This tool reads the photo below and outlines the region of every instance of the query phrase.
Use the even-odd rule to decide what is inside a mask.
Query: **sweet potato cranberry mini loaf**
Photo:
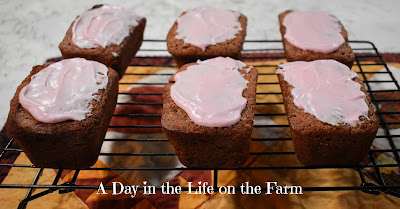
[[[362,82],[356,73],[352,71],[345,65],[334,60],[316,60],[318,61],[306,62],[302,61],[292,62],[279,65],[277,71],[294,146],[297,158],[303,164],[309,166],[332,166],[355,165],[361,161],[368,153],[368,151],[376,135],[378,127],[378,120],[374,112],[374,108],[366,92]]]
[[[137,15],[137,14],[124,8],[106,5],[96,5],[93,8],[77,17],[68,30],[63,41],[60,43],[59,47],[64,58],[70,58],[79,57],[100,62],[117,71],[121,79],[124,74],[126,69],[140,47],[143,40],[143,34],[146,23],[146,19]]]
[[[10,106],[10,111],[7,122],[7,131],[12,135],[34,165],[40,167],[82,169],[92,166],[97,160],[101,146],[116,104],[118,89],[118,73],[99,62],[86,60],[82,58],[73,59],[67,59],[54,63],[48,63],[34,67],[30,74],[17,89]]]
[[[219,57],[185,65],[171,78],[170,83],[166,85],[163,96],[164,102],[163,111],[161,120],[163,131],[171,142],[180,161],[188,167],[215,168],[219,167],[226,168],[233,168],[241,166],[247,159],[251,140],[256,100],[256,88],[258,72],[256,68],[247,66],[242,62],[229,58]]]
[[[198,59],[203,60],[219,56],[230,57],[236,59],[240,59],[242,47],[246,34],[247,19],[242,13],[222,9],[205,6],[201,7],[198,7],[182,13],[173,25],[168,34],[167,39],[167,45],[169,53],[173,56],[179,67],[187,63],[196,62]]]
[[[348,42],[347,32],[337,18],[327,13],[314,11],[310,12],[289,11],[282,12],[279,16],[280,30],[282,37],[284,50],[287,61],[310,61],[322,59],[333,59],[346,65],[351,68],[355,59],[355,56]]]

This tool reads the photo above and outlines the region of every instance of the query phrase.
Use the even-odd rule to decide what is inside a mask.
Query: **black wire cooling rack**
[[[354,66],[359,67],[359,76],[363,79],[380,120],[380,128],[384,131],[377,134],[376,140],[387,140],[390,149],[378,150],[370,149],[368,162],[361,163],[357,166],[327,167],[305,166],[290,166],[286,165],[270,167],[242,167],[235,170],[284,170],[307,169],[327,169],[331,168],[346,169],[355,169],[359,174],[362,184],[358,185],[331,187],[303,187],[303,192],[312,191],[335,191],[356,190],[376,195],[383,193],[400,197],[400,184],[386,182],[382,170],[387,168],[400,169],[400,149],[395,146],[394,138],[400,137],[400,135],[391,134],[389,127],[400,124],[399,111],[381,111],[382,103],[389,103],[393,105],[399,105],[400,100],[377,98],[377,94],[382,93],[392,94],[399,93],[400,87],[374,44],[368,41],[348,41],[356,55]],[[99,185],[80,185],[75,183],[80,171],[76,169],[71,181],[61,184],[56,184],[60,179],[63,170],[59,169],[51,185],[41,185],[37,184],[43,170],[53,168],[39,168],[35,177],[31,184],[0,184],[0,189],[15,188],[28,190],[26,196],[21,202],[18,208],[24,208],[28,202],[57,191],[61,194],[71,192],[78,189],[97,190]],[[275,60],[284,59],[281,40],[247,40],[242,53],[244,62],[263,60]],[[142,64],[132,66],[149,67],[166,67],[177,68],[170,64],[172,59],[167,52],[164,40],[145,40],[136,60],[140,60]],[[139,167],[132,167],[89,168],[85,170],[143,171],[150,171],[154,172],[169,171],[198,170],[202,169],[179,167]],[[8,169],[14,167],[20,167],[26,169],[38,169],[30,164],[14,164],[4,163],[4,156],[11,153],[18,154],[22,152],[12,138],[0,154],[0,169]],[[174,153],[155,152],[137,153],[101,153],[100,156],[119,156],[124,157],[135,156],[150,157],[154,156],[165,157],[176,157]],[[106,137],[105,142],[116,142],[121,141],[155,143],[163,142],[168,144],[168,140],[165,138],[110,139]],[[385,153],[394,156],[396,163],[388,164],[378,163],[376,155]],[[255,65],[259,70],[259,76],[275,76],[274,72],[264,72],[260,69],[275,69],[277,65]],[[294,152],[253,152],[249,154],[259,156],[266,155],[294,155]],[[114,115],[118,117],[147,117],[160,118],[162,114],[130,114],[126,115]],[[140,124],[129,126],[114,126],[110,128],[162,128],[158,125],[144,125]],[[252,138],[253,141],[273,142],[280,141],[290,141],[292,138],[267,138]],[[389,80],[373,80],[367,81],[368,74],[386,74]],[[253,129],[288,128],[288,125],[255,125]],[[213,170],[214,191],[218,191],[218,170],[228,170],[216,168],[206,170]],[[383,83],[392,85],[392,89],[378,90],[373,88],[373,83]],[[372,170],[377,184],[366,181],[366,169]],[[286,117],[284,113],[270,113],[266,114],[256,114],[256,124],[259,116],[268,117],[277,116]],[[370,65],[382,67],[383,71],[375,72],[368,72],[363,69]],[[165,74],[155,73],[141,74],[129,73],[128,76],[145,76],[149,75],[168,76],[173,74]],[[156,85],[161,86],[166,83],[119,83],[123,85]],[[119,105],[163,105],[154,101],[153,103],[119,103]],[[151,93],[121,93],[131,95],[157,95],[161,97],[161,93]],[[282,92],[258,92],[257,95],[278,95]],[[283,105],[283,102],[262,103],[257,101],[257,105]],[[32,195],[33,189],[46,189],[38,194]],[[280,85],[276,82],[269,83],[258,83],[258,85]],[[147,64],[146,60],[157,65]],[[109,185],[105,189],[112,189]],[[371,59],[375,62],[366,62]],[[143,186],[138,189],[143,191]],[[389,122],[387,118],[393,118]],[[161,190],[158,186],[155,190]],[[188,191],[187,187],[182,191]],[[265,191],[266,187],[261,189]]]

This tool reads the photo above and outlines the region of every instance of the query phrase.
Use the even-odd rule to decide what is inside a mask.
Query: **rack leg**
[[[214,192],[218,192],[218,171],[216,168],[214,171],[213,180],[214,178],[214,183],[213,188],[214,186]]]
[[[18,209],[23,209],[27,206],[25,205],[31,200],[27,200],[31,197],[32,191],[34,189],[30,188],[27,193],[24,200],[21,201],[18,207]],[[44,168],[40,168],[37,173],[31,185],[35,185],[36,184],[43,169]]]

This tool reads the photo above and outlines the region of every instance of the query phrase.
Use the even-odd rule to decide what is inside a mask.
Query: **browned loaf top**
[[[341,28],[341,33],[345,40],[346,40],[344,44],[337,50],[331,53],[327,53],[317,52],[309,50],[303,50],[293,45],[288,41],[284,37],[287,28],[283,25],[283,21],[286,15],[294,11],[288,10],[278,15],[279,20],[280,28],[285,55],[287,61],[310,61],[324,59],[333,59],[342,63],[346,65],[351,68],[355,60],[355,56],[350,46],[347,41],[348,41],[348,36],[347,32],[344,27],[339,21]]]
[[[284,75],[278,74],[279,81],[281,88],[285,107],[290,127],[297,159],[304,165],[313,166],[326,166],[355,165],[361,161],[368,153],[369,148],[376,135],[378,127],[378,119],[374,112],[374,108],[368,95],[366,94],[367,101],[369,109],[368,116],[369,120],[364,117],[360,117],[361,122],[359,125],[352,127],[346,124],[340,124],[336,126],[318,120],[315,116],[305,112],[294,104],[291,91],[294,87],[284,80]],[[361,80],[355,78],[353,80],[361,84],[361,90],[366,93],[364,86]]]
[[[174,58],[177,63],[178,67],[180,67],[185,64],[195,62],[199,59],[203,60],[219,56],[230,57],[234,59],[240,59],[240,54],[246,35],[247,17],[241,14],[239,20],[242,30],[237,33],[234,38],[218,44],[214,45],[208,46],[205,51],[200,48],[185,42],[181,39],[176,39],[178,24],[176,20],[167,36],[167,47],[169,52]],[[187,12],[182,12],[181,16],[185,14]]]
[[[50,62],[45,64],[33,67],[30,73],[19,86],[10,104],[10,110],[6,126],[8,131],[14,138],[34,165],[38,167],[64,168],[79,169],[87,168],[94,164],[98,157],[102,143],[114,110],[116,103],[118,91],[118,82],[119,76],[113,69],[109,68],[108,77],[108,83],[106,89],[99,90],[98,94],[100,95],[99,100],[93,100],[91,104],[93,108],[91,113],[87,115],[85,119],[78,121],[71,120],[58,123],[44,123],[37,120],[25,109],[19,104],[19,94],[23,87],[29,84],[32,76],[51,64]]]
[[[256,68],[253,67],[248,74],[245,70],[239,70],[249,82],[246,89],[242,93],[243,97],[247,99],[247,104],[242,112],[240,121],[235,125],[228,127],[207,127],[198,125],[191,120],[186,112],[175,104],[170,95],[170,88],[175,83],[174,75],[170,78],[170,83],[165,86],[165,91],[163,94],[164,103],[162,116],[161,120],[163,131],[167,136],[173,146],[178,157],[181,162],[188,167],[218,168],[216,167],[232,168],[241,166],[247,160],[251,138],[251,134],[253,126],[256,98],[256,88],[258,72]],[[198,64],[196,63],[186,64],[176,73],[186,70],[189,66]]]
[[[135,56],[141,45],[143,41],[143,35],[146,24],[146,20],[144,17],[139,20],[139,25],[130,27],[129,36],[124,38],[120,45],[111,44],[104,48],[100,46],[96,48],[81,48],[75,45],[72,40],[72,28],[75,20],[71,25],[67,31],[65,36],[59,47],[62,54],[63,58],[68,58],[81,57],[90,60],[94,60],[102,63],[113,69],[118,72],[120,79],[123,76],[127,68],[131,61]],[[98,8],[103,5],[95,5],[92,9]],[[113,52],[118,55],[114,57]]]

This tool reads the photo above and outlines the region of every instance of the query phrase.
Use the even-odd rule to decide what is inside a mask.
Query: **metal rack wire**
[[[329,187],[303,187],[303,191],[331,191],[358,190],[367,193],[378,195],[382,192],[393,196],[400,197],[400,185],[394,185],[386,183],[381,170],[383,168],[400,168],[400,149],[395,146],[394,139],[400,135],[394,135],[390,133],[389,126],[400,124],[400,117],[397,117],[400,112],[385,112],[380,109],[380,104],[387,102],[392,102],[399,104],[400,100],[394,99],[378,99],[375,94],[385,92],[391,93],[400,92],[400,87],[380,54],[374,44],[368,41],[350,41],[353,50],[356,54],[356,61],[355,65],[361,70],[358,73],[364,80],[367,90],[371,97],[372,101],[376,108],[376,112],[380,120],[380,125],[384,133],[376,135],[376,140],[387,140],[391,149],[379,150],[370,149],[369,154],[369,162],[354,166],[328,167],[306,166],[292,166],[256,167],[241,167],[236,170],[284,170],[307,169],[325,169],[329,168],[350,169],[354,169],[358,171],[362,184],[360,185]],[[52,169],[50,168],[40,168],[31,184],[16,184],[8,185],[4,184],[0,185],[0,189],[15,188],[28,189],[25,199],[21,201],[19,208],[24,208],[28,202],[58,190],[60,194],[71,192],[78,189],[84,189],[97,190],[99,185],[79,185],[75,183],[80,171],[76,169],[71,181],[61,184],[57,184],[64,169],[59,169],[51,185],[37,185],[38,180],[44,169]],[[283,59],[284,58],[280,40],[248,40],[245,44],[245,48],[242,52],[244,61],[271,60]],[[152,61],[156,60],[157,65],[149,64],[145,62],[137,62],[139,67],[167,67],[176,68],[176,66],[171,65],[172,57],[168,56],[165,47],[165,41],[161,40],[145,40],[140,52],[155,53],[155,56],[143,56],[138,53],[137,60],[142,61],[147,59]],[[170,167],[111,167],[109,168],[90,168],[86,170],[151,171],[161,171],[174,170],[178,171],[189,170],[205,170],[200,168]],[[5,155],[11,153],[18,154],[22,152],[17,146],[12,138],[0,154],[0,169],[16,167],[21,167],[25,169],[37,168],[30,164],[16,164],[4,163],[3,159]],[[378,72],[373,72],[379,74],[387,74],[391,80],[377,81],[367,81],[367,75],[373,73],[365,71],[363,68],[370,65],[379,66],[386,70]],[[153,156],[174,157],[175,153],[162,153],[150,152],[148,153],[101,153],[100,156],[139,156],[148,157]],[[108,142],[119,141],[124,141],[145,142],[149,143],[162,142],[168,143],[168,139],[164,138],[112,139],[107,138],[104,140]],[[378,164],[376,157],[376,153],[391,153],[397,162],[393,164]],[[390,90],[375,90],[371,87],[371,83],[379,83],[377,82],[393,84],[394,88]],[[149,117],[160,118],[161,114],[122,114],[113,116],[117,117]],[[263,155],[294,155],[294,152],[252,152],[250,155],[262,156]],[[375,176],[376,184],[367,181],[365,175],[364,169],[373,168],[375,171]],[[253,141],[273,142],[280,141],[290,141],[292,138],[252,138]],[[141,125],[123,126],[112,126],[109,128],[162,128],[158,125]],[[288,128],[289,126],[285,124],[277,125],[255,125],[254,129],[267,128]],[[217,190],[218,184],[218,170],[233,170],[215,168],[213,175],[214,189]],[[117,103],[120,105],[163,105],[159,102],[149,103],[143,102],[141,103]],[[161,86],[166,83],[119,83],[122,85],[156,85]],[[147,92],[149,93],[121,93],[121,95],[152,95],[161,96],[161,93]],[[141,76],[146,75],[170,76],[173,74],[162,74],[158,73],[138,74],[132,73],[128,76]],[[278,116],[285,117],[285,113],[273,113],[263,114],[259,113],[255,116]],[[283,102],[263,103],[257,101],[257,105],[283,105]],[[278,95],[282,92],[260,92],[256,95]],[[255,67],[276,69],[276,65],[255,65]],[[48,189],[40,193],[32,195],[32,189]],[[260,76],[275,76],[275,74],[270,72],[266,73],[260,72]],[[278,85],[277,81],[269,83],[258,83],[258,85]],[[386,116],[392,116],[397,120],[393,121],[386,121]],[[367,59],[374,59],[375,63],[369,63],[363,62]],[[146,48],[146,44],[153,45],[150,49]],[[105,189],[112,189],[109,185]],[[138,189],[143,191],[143,186]],[[182,191],[188,191],[187,187]],[[162,188],[158,187],[155,189],[159,190]],[[265,191],[267,188],[261,188]],[[158,45],[159,49],[155,49]]]

